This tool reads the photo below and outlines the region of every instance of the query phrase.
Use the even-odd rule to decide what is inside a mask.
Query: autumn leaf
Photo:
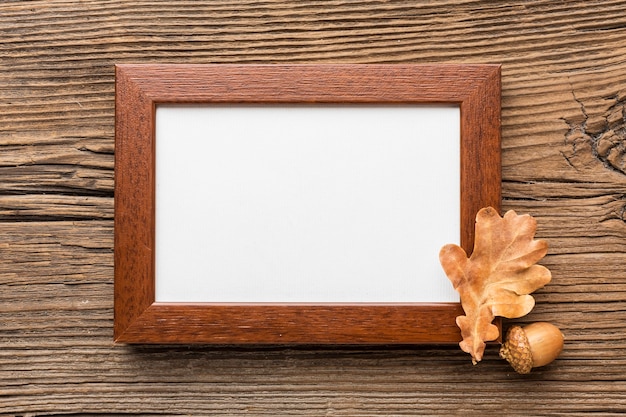
[[[542,240],[534,240],[536,222],[530,215],[518,215],[513,211],[509,211],[501,218],[493,207],[480,209],[476,217],[474,250],[469,258],[462,248],[453,244],[446,245],[441,249],[439,257],[443,269],[455,288],[459,292],[465,315],[457,317],[456,322],[461,330],[462,340],[459,344],[462,350],[470,354],[474,364],[481,361],[487,341],[497,340],[499,334],[498,326],[491,324],[495,317],[518,318],[528,314],[535,305],[534,298],[529,294],[547,284],[551,278],[551,273],[547,268],[535,264],[547,254],[547,243]]]

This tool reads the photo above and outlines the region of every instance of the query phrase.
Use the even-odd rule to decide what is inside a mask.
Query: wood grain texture
[[[626,410],[626,200],[626,170],[624,159],[626,76],[626,2],[621,0],[496,2],[456,1],[427,2],[413,1],[266,1],[208,2],[38,0],[0,3],[0,354],[0,414],[9,416],[80,415],[359,415],[617,415]],[[113,218],[114,64],[138,62],[201,63],[353,62],[366,63],[502,63],[503,208],[534,215],[539,223],[538,237],[549,240],[550,252],[543,262],[553,273],[553,282],[536,294],[537,305],[526,321],[548,320],[562,328],[566,338],[565,351],[555,363],[523,377],[514,374],[492,346],[481,363],[473,368],[468,356],[456,348],[418,348],[194,347],[113,347]],[[425,152],[437,151],[434,143]]]

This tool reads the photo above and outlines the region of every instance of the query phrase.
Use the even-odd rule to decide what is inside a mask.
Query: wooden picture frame
[[[472,250],[475,215],[480,208],[490,206],[500,209],[501,170],[500,153],[500,65],[180,65],[138,64],[116,66],[115,219],[114,341],[126,343],[282,344],[339,344],[350,345],[456,343],[462,339],[454,318],[464,313],[459,303],[237,303],[230,302],[192,303],[155,303],[155,111],[159,104],[371,104],[451,104],[460,106],[460,188],[460,244],[469,254]]]

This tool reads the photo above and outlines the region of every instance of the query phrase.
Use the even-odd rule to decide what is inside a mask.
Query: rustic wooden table
[[[304,415],[583,415],[614,415],[626,410],[626,206],[625,115],[626,91],[626,1],[427,2],[409,1],[298,1],[176,2],[135,0],[114,2],[44,0],[23,2],[4,1],[0,9],[0,414],[17,416],[93,414]],[[308,348],[304,347],[134,347],[113,345],[113,228],[114,64],[135,62],[208,63],[346,62],[351,63],[502,63],[503,208],[534,215],[539,223],[538,237],[548,240],[551,249],[542,264],[552,269],[553,282],[536,294],[537,305],[526,321],[548,320],[562,328],[566,338],[565,350],[557,362],[520,377],[490,347],[482,363],[473,367],[468,356],[455,347]],[[424,152],[437,152],[435,143],[424,146]]]

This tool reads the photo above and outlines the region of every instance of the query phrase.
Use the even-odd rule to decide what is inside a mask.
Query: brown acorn
[[[544,322],[537,322],[526,326],[523,328],[519,326],[512,326],[509,330],[499,353],[501,358],[506,359],[516,371],[521,374],[529,374],[532,368],[543,366],[551,362],[559,355],[563,348],[564,342],[564,336],[558,328],[550,323]]]

